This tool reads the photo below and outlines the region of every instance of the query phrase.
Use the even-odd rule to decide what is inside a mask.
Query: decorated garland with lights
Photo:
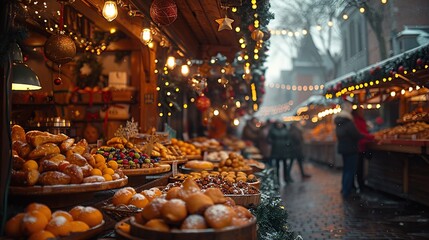
[[[261,204],[255,209],[252,210],[257,219],[258,229],[258,239],[263,240],[281,240],[296,239],[296,234],[288,227],[288,214],[278,193],[279,191],[279,185],[273,180],[274,169],[269,168],[257,174],[261,178],[262,183],[260,188],[261,194]]]
[[[376,65],[361,70],[354,75],[325,85],[324,94],[326,98],[340,97],[344,96],[354,90],[365,89],[376,86],[382,83],[390,82],[394,79],[403,78],[407,78],[414,84],[420,87],[429,87],[428,82],[420,79],[420,81],[408,76],[409,75],[419,74],[420,71],[427,70],[429,67],[429,44],[406,52],[402,54],[384,61]]]

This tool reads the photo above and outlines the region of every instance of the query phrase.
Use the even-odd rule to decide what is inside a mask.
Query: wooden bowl
[[[257,240],[256,228],[256,217],[253,218],[248,224],[241,227],[228,227],[223,229],[217,230],[213,229],[195,230],[186,230],[186,231],[174,229],[168,232],[158,231],[148,228],[136,222],[134,217],[131,217],[129,221],[131,226],[130,233],[131,236],[144,236],[144,240],[160,240],[158,239],[167,240],[223,240],[227,239],[242,240]]]
[[[232,194],[226,194],[223,196],[228,197],[229,197],[233,199],[235,201],[236,205],[240,205],[247,208],[252,208],[256,207],[260,204],[261,200],[261,193],[256,193],[258,194],[246,194],[242,195]]]

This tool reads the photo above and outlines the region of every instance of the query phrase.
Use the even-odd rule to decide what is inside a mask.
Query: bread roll
[[[194,193],[188,196],[185,200],[188,212],[191,214],[196,214],[196,213],[200,214],[204,212],[206,209],[214,204],[211,198],[207,196],[200,192],[196,193]]]
[[[160,211],[162,207],[162,206],[168,201],[162,198],[156,198],[145,207],[142,212],[142,215],[145,220],[149,220],[162,217],[161,216],[161,212]]]
[[[105,181],[104,177],[100,176],[88,176],[90,177],[86,177],[83,179],[83,183],[88,183],[103,182]]]
[[[17,170],[22,170],[23,166],[26,161],[24,159],[17,155],[13,155],[12,158],[12,169]]]
[[[209,188],[205,190],[204,194],[211,198],[215,204],[222,204],[226,202],[226,198],[224,196],[222,192],[219,188]]]
[[[16,141],[20,141],[25,143],[27,142],[26,139],[25,130],[19,125],[13,125],[11,129],[11,138],[12,142]]]
[[[83,177],[86,178],[84,177],[88,177],[92,175],[91,172],[93,168],[91,165],[87,164],[85,165],[80,167],[83,173]]]
[[[32,150],[31,146],[27,143],[19,140],[14,140],[12,144],[12,149],[16,151],[19,156],[26,159],[31,151]]]
[[[232,219],[235,215],[234,211],[229,207],[221,204],[217,204],[210,207],[204,212],[204,216],[206,221],[209,226],[216,229],[220,229],[231,225],[232,221]]]
[[[68,174],[66,175],[70,176],[70,183],[73,184],[78,184],[82,183],[84,178],[82,169],[78,166],[74,164],[70,164],[64,168],[63,173]]]
[[[70,138],[65,140],[61,143],[60,148],[60,150],[63,152],[65,152],[75,143],[75,139],[74,138]]]
[[[181,226],[181,230],[202,229],[206,229],[207,227],[207,225],[204,217],[200,215],[194,214],[193,215],[189,215],[183,222]]]
[[[32,169],[33,170],[25,171],[18,171],[12,170],[11,175],[11,185],[20,186],[32,186],[36,184],[38,182],[40,175],[39,171]]]
[[[45,144],[38,146],[33,150],[29,153],[28,158],[31,159],[39,159],[45,156],[53,154],[57,154],[60,153],[60,150],[58,146],[54,143],[45,143]]]
[[[160,211],[163,218],[167,223],[177,224],[184,220],[187,216],[187,209],[186,205],[184,201],[180,199],[173,199],[168,201],[161,207]]]
[[[62,142],[67,139],[68,139],[68,136],[64,134],[53,134],[46,132],[42,132],[34,130],[35,131],[31,131],[27,132],[26,137],[27,142],[31,144],[32,146],[36,147],[46,143],[54,143],[58,144]]]
[[[59,171],[59,168],[58,163],[48,160],[44,160],[39,163],[39,172],[44,173],[42,172],[53,171]]]
[[[39,183],[42,185],[52,185],[69,184],[71,180],[70,176],[67,175],[67,174],[57,171],[49,171],[41,174],[39,178]]]
[[[77,153],[73,153],[68,156],[67,156],[66,160],[72,164],[75,164],[79,166],[83,166],[89,163],[87,161],[81,154]]]
[[[61,154],[51,154],[53,155],[49,155],[44,158],[42,158],[42,160],[44,159],[49,160],[56,163],[59,163],[66,160],[66,159],[65,155]]]

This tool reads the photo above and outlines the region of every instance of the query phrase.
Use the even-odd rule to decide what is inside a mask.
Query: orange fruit
[[[139,193],[137,193],[131,198],[128,204],[131,205],[133,205],[139,208],[144,208],[149,202],[149,200],[143,195]]]
[[[122,188],[117,191],[112,198],[112,201],[113,205],[117,206],[122,204],[127,205],[134,194],[126,188]]]
[[[64,216],[62,217],[66,218],[66,220],[70,222],[73,221],[73,217],[72,216],[69,212],[61,210],[58,210],[53,213],[52,214],[52,218],[59,216]]]
[[[45,230],[41,230],[31,235],[28,240],[43,240],[54,239],[55,237],[55,235],[54,234],[50,232]]]
[[[21,227],[23,218],[25,214],[26,213],[19,213],[7,221],[7,222],[5,226],[5,232],[7,236],[17,238],[22,236]]]
[[[26,161],[23,165],[23,170],[27,171],[32,170],[38,170],[38,163],[34,160],[30,160]]]
[[[56,237],[61,236],[67,236],[69,235],[71,231],[71,227],[70,223],[65,217],[61,216],[57,216],[57,217],[51,219],[47,225],[46,228],[46,230],[54,234]]]
[[[93,176],[97,175],[95,176],[102,176],[102,171],[101,170],[97,168],[93,168],[91,171],[91,175]]]
[[[33,211],[25,213],[25,214],[22,220],[22,230],[23,230],[25,234],[30,235],[39,231],[44,230],[48,223],[48,221],[44,214],[42,212],[35,210],[33,210]]]
[[[43,204],[37,203],[30,203],[26,208],[26,212],[30,212],[34,210],[36,210],[43,213],[47,219],[49,221],[51,218],[51,211],[49,207]]]
[[[119,167],[117,162],[113,160],[110,160],[107,164],[109,167],[110,168],[114,170],[117,170],[118,168]]]
[[[111,168],[104,168],[102,172],[104,176],[104,174],[114,175],[113,174],[115,173],[113,169]]]
[[[90,228],[85,222],[79,221],[72,221],[71,223],[70,221],[71,231],[72,232],[84,232],[90,229]]]
[[[72,215],[73,219],[73,220],[77,220],[79,216],[84,209],[84,207],[82,206],[77,206],[75,207],[74,207],[68,212]]]
[[[84,207],[84,208],[81,213],[76,220],[84,222],[90,227],[93,227],[98,225],[102,223],[103,219],[103,216],[101,212],[97,209],[93,207],[87,206],[89,207]]]
[[[136,192],[134,188],[130,187],[126,187],[122,188],[125,189],[129,191],[133,194],[136,194]]]
[[[106,182],[107,181],[112,181],[113,177],[112,179],[112,175],[108,174],[103,174],[103,176]]]

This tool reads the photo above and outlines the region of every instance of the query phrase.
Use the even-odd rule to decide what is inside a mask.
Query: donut
[[[153,219],[149,221],[143,226],[145,226],[154,230],[160,231],[164,231],[166,232],[170,231],[170,227],[163,221],[165,220],[159,219]]]
[[[66,218],[66,220],[70,222],[74,220],[73,219],[72,215],[68,212],[62,210],[58,210],[53,213],[52,214],[52,218],[59,216],[64,216],[62,217]]]
[[[233,211],[234,210],[237,217],[240,218],[251,219],[253,216],[251,212],[249,210],[242,206],[238,205],[237,205],[233,207]]]
[[[142,215],[145,220],[150,220],[161,217],[161,213],[160,211],[162,207],[162,206],[168,201],[162,198],[157,198],[153,200],[153,201],[146,205],[142,212]]]
[[[235,215],[234,211],[231,207],[221,204],[218,204],[211,206],[204,212],[204,216],[206,221],[208,225],[209,226],[216,229],[220,229],[231,225],[232,221],[232,219]]]
[[[158,195],[157,191],[152,188],[151,189],[145,190],[144,190],[140,193],[145,196],[148,200],[150,202],[154,200],[154,199],[158,197]]]
[[[191,214],[199,213],[203,213],[206,209],[214,204],[213,200],[211,198],[200,192],[196,193],[194,193],[188,196],[185,200],[188,212]]]
[[[196,229],[206,229],[207,227],[206,221],[205,220],[203,216],[195,214],[191,215],[189,215],[183,222],[181,226],[182,231],[183,230]]]
[[[183,200],[179,199],[172,199],[168,201],[162,206],[160,211],[163,218],[167,223],[171,223],[173,224],[178,223],[184,220],[187,216],[187,209],[186,204]]]
[[[231,226],[240,227],[245,225],[249,223],[250,221],[249,219],[243,218],[233,217],[231,222]]]
[[[226,202],[226,198],[224,196],[222,192],[219,188],[209,188],[205,190],[204,194],[211,198],[215,204],[222,204]]]
[[[233,199],[230,197],[225,197],[226,200],[225,205],[226,205],[231,207],[236,206],[234,199]]]

